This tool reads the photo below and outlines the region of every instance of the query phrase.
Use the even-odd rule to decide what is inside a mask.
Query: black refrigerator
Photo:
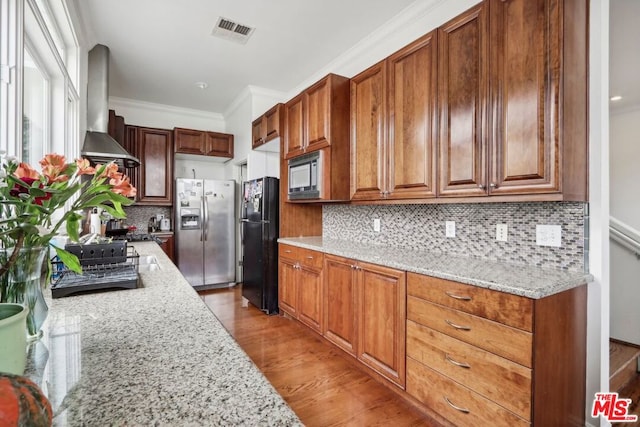
[[[253,305],[269,314],[278,313],[278,258],[277,241],[279,233],[279,179],[271,177],[265,177],[243,183],[242,198],[241,227],[243,247],[243,256],[242,260],[243,276],[242,295]]]

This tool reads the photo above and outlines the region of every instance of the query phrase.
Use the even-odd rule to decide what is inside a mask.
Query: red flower
[[[38,180],[33,178],[27,177],[22,177],[21,180],[26,183],[30,187],[25,187],[17,183],[13,185],[15,186],[10,191],[10,195],[14,197],[19,197],[20,194],[29,194],[29,189],[32,184]],[[45,191],[45,196],[37,197],[34,198],[34,202],[38,205],[42,205],[42,202],[51,198],[51,193]],[[41,182],[38,186],[38,188],[42,189],[43,185]]]

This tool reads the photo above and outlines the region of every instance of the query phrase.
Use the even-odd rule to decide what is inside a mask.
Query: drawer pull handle
[[[470,369],[471,367],[469,364],[461,362],[459,362],[453,359],[449,354],[445,354],[445,359],[452,364],[466,369]]]
[[[460,407],[455,405],[445,396],[444,395],[444,399],[448,405],[452,407],[453,409],[457,410],[466,414],[470,413],[470,410],[465,408]]]
[[[293,251],[289,250],[286,250],[283,252],[287,253],[291,253]]]
[[[454,323],[449,320],[445,319],[445,322],[449,325],[458,330],[469,331],[472,329],[470,327],[458,325]]]
[[[307,259],[311,260],[315,258],[312,256],[306,256],[306,260]]]
[[[472,299],[472,297],[468,296],[463,296],[457,295],[447,291],[448,292],[445,292],[446,295],[454,299],[466,301],[471,301]]]

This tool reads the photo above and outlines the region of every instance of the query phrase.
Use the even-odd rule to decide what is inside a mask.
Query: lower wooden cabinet
[[[161,241],[160,246],[165,253],[171,260],[173,262],[175,262],[174,255],[174,237],[173,233],[158,233],[154,235]]]
[[[405,384],[405,310],[406,286],[405,273],[398,270],[330,255],[326,255],[324,268],[325,284],[324,304],[325,316],[324,337],[357,358],[362,363],[403,389]]]
[[[583,426],[585,419],[586,327],[586,285],[536,300],[408,272],[407,281],[407,375],[406,391],[417,400],[456,425],[533,426],[561,425],[566,426]]]
[[[323,254],[318,252],[284,245],[279,245],[279,307],[291,316],[297,319],[322,335],[322,272]]]

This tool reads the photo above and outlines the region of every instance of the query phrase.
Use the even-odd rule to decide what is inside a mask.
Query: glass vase
[[[43,289],[46,284],[47,268],[45,256],[49,250],[45,247],[24,247],[19,250],[19,255],[14,263],[0,279],[0,286],[1,294],[0,302],[22,304],[30,308],[27,317],[27,341],[33,341],[39,339],[42,335],[41,328],[48,314],[48,307],[44,298]],[[13,252],[13,248],[0,248],[0,261],[4,265]]]

